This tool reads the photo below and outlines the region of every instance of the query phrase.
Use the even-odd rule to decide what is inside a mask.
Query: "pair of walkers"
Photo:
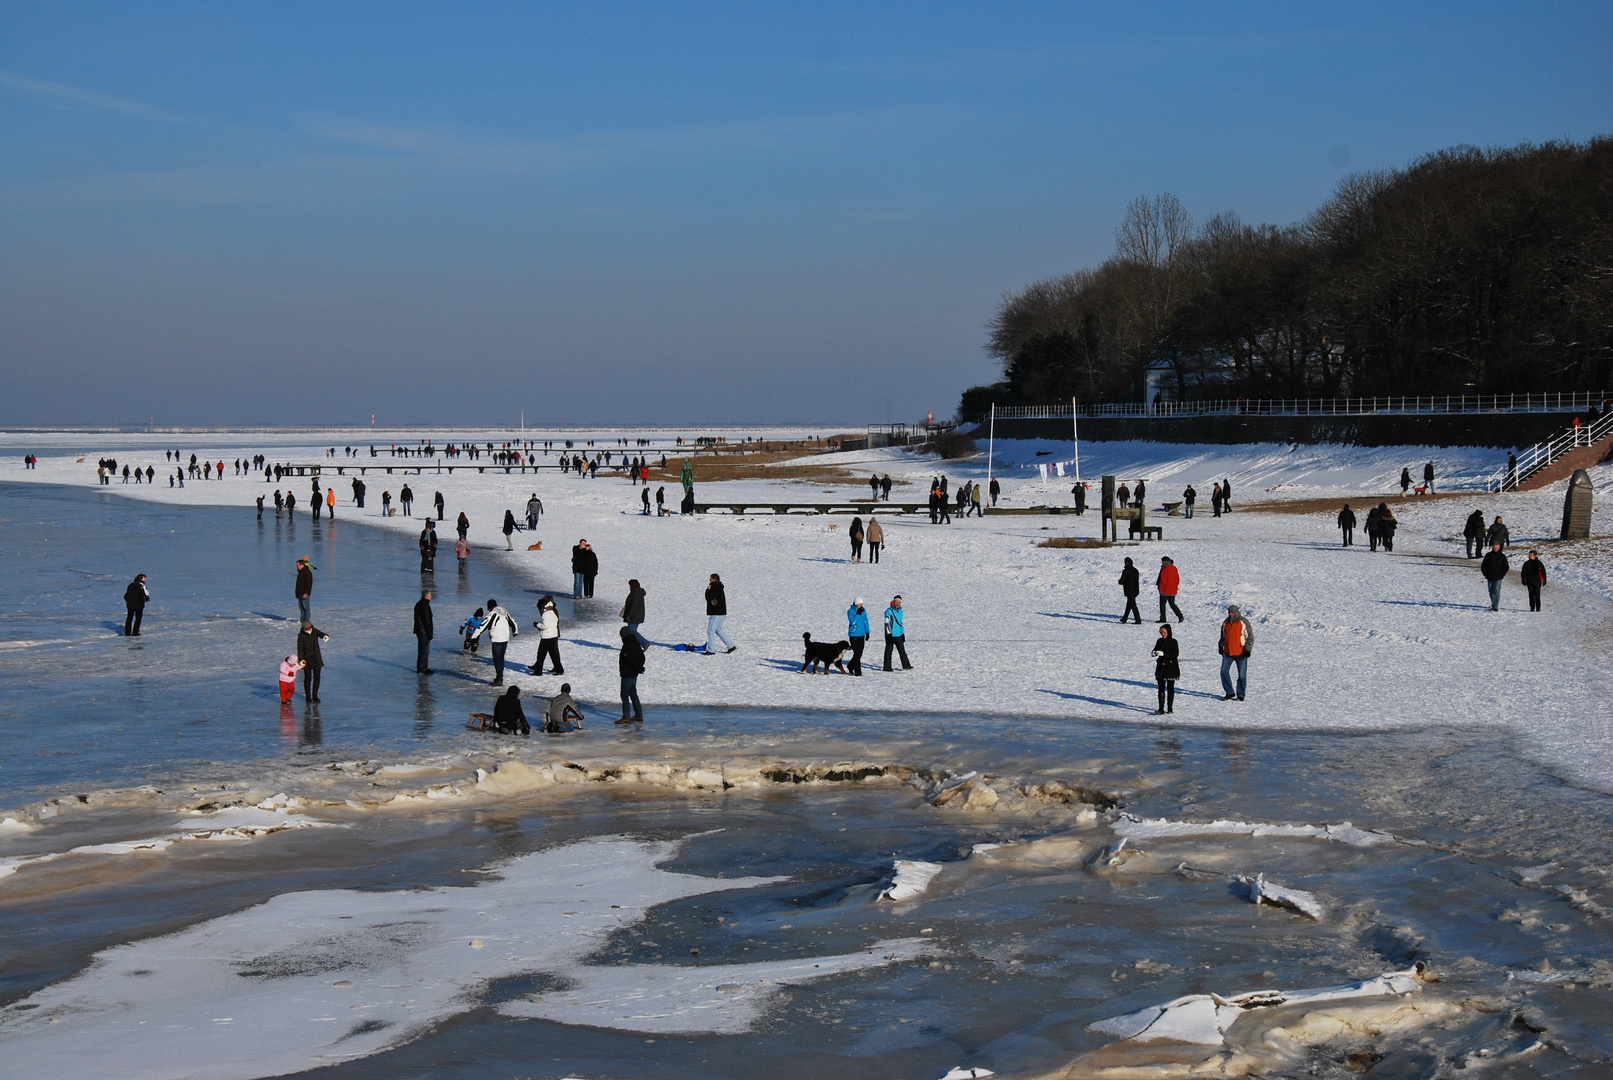
[[[895,595],[883,614],[885,641],[883,668],[885,672],[893,671],[892,663],[893,653],[900,658],[902,670],[907,671],[913,668],[905,648],[905,612],[901,595]],[[863,598],[856,597],[847,612],[848,626],[848,639],[852,648],[852,655],[848,665],[849,674],[860,677],[862,673],[861,661],[870,631],[870,625]]]
[[[1221,657],[1221,680],[1224,693],[1223,700],[1245,700],[1247,685],[1247,663],[1252,652],[1253,636],[1252,627],[1237,605],[1229,605],[1227,617],[1221,625],[1218,636],[1218,652]],[[1180,646],[1170,625],[1162,621],[1150,654],[1155,660],[1155,674],[1158,698],[1156,715],[1173,714],[1176,684],[1180,677]],[[1231,677],[1236,667],[1236,683]]]
[[[1481,561],[1481,573],[1486,581],[1492,611],[1500,611],[1501,587],[1510,568],[1501,543],[1498,539],[1491,544],[1491,549]],[[1531,549],[1529,556],[1520,569],[1520,578],[1528,593],[1529,610],[1533,612],[1541,611],[1541,592],[1547,581],[1546,570],[1536,551]]]
[[[1170,557],[1162,556],[1160,569],[1156,577],[1159,606],[1159,623],[1166,623],[1167,608],[1176,615],[1177,623],[1186,620],[1176,601],[1180,585],[1179,571]],[[1142,622],[1137,602],[1140,591],[1140,573],[1130,557],[1126,557],[1118,583],[1122,589],[1127,603],[1119,622],[1126,623],[1128,616],[1133,617],[1138,625]]]
[[[876,563],[880,562],[880,552],[884,539],[883,529],[875,516],[871,516],[865,529],[860,517],[854,517],[848,531],[852,552],[851,563],[861,563],[865,539],[868,547],[868,563]]]

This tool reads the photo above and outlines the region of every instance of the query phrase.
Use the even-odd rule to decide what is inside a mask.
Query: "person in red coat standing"
[[[1178,623],[1184,622],[1184,617],[1175,600],[1179,590],[1179,573],[1172,559],[1164,555],[1161,560],[1162,565],[1156,580],[1156,585],[1159,595],[1159,623],[1167,623],[1166,610],[1168,606],[1175,613]]]

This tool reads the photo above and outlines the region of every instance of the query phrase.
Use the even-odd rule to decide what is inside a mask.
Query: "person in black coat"
[[[413,632],[417,640],[417,674],[430,674],[429,662],[429,644],[434,636],[433,613],[430,604],[432,593],[427,589],[414,607],[414,615]]]
[[[1157,714],[1173,713],[1175,685],[1180,676],[1179,661],[1179,645],[1168,624],[1161,624],[1152,654],[1156,661],[1155,677],[1158,688],[1158,703]]]
[[[1337,523],[1342,533],[1342,546],[1353,546],[1353,531],[1356,525],[1356,516],[1346,502],[1337,517]]]
[[[297,639],[297,657],[303,664],[305,701],[316,703],[320,702],[319,691],[323,664],[320,642],[331,640],[328,636],[316,628],[309,621],[303,620]]]
[[[1520,574],[1521,580],[1528,592],[1530,612],[1541,612],[1541,589],[1547,582],[1546,572],[1543,563],[1539,560],[1537,551],[1531,550],[1528,558],[1521,567]]]
[[[419,536],[418,542],[421,559],[420,569],[422,573],[434,573],[434,561],[438,546],[438,540],[433,520],[428,518]]]
[[[1118,581],[1126,598],[1126,607],[1119,621],[1125,624],[1128,615],[1134,615],[1136,623],[1141,624],[1140,611],[1137,605],[1137,598],[1140,592],[1140,576],[1130,557],[1126,557],[1121,575]]]
[[[499,733],[530,735],[530,726],[519,698],[520,687],[511,685],[506,692],[495,700],[493,715],[494,721],[493,726]]]
[[[138,573],[126,589],[124,596],[126,607],[126,619],[124,629],[125,636],[140,636],[144,608],[149,598],[149,591],[146,584],[147,575]]]
[[[631,630],[625,626],[620,629],[621,649],[619,656],[619,672],[621,684],[622,717],[616,723],[623,724],[643,721],[643,712],[636,685],[638,676],[644,672],[646,665],[644,651]]]
[[[1476,509],[1469,516],[1465,524],[1463,536],[1466,542],[1466,558],[1477,558],[1483,555],[1484,542],[1486,533],[1486,527],[1483,511]]]
[[[1508,560],[1502,551],[1501,543],[1492,543],[1492,549],[1481,562],[1481,573],[1487,582],[1493,612],[1499,610],[1502,583],[1510,568]]]
[[[512,511],[507,508],[502,525],[502,531],[506,538],[507,550],[513,550],[513,534],[518,528]]]

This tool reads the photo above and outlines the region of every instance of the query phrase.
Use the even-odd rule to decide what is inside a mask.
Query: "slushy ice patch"
[[[772,877],[705,878],[658,869],[678,845],[606,837],[519,857],[476,886],[393,892],[330,890],[282,894],[257,907],[201,923],[176,934],[105,950],[84,973],[46,988],[0,1012],[0,1038],[8,1077],[58,1077],[69,1054],[79,1078],[190,1077],[226,1080],[278,1075],[374,1054],[417,1037],[442,1021],[482,1005],[493,983],[542,976],[537,991],[495,1003],[501,1014],[633,1031],[683,1033],[744,1031],[765,1009],[778,987],[922,957],[929,946],[917,939],[883,941],[849,954],[705,967],[630,964],[597,966],[582,962],[614,931],[634,925],[655,905],[702,894],[761,886],[780,880]]]

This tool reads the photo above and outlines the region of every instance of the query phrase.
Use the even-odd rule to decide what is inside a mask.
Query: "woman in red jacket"
[[[1161,560],[1162,565],[1156,580],[1156,585],[1159,595],[1159,621],[1162,625],[1167,622],[1166,613],[1167,605],[1176,615],[1178,624],[1185,620],[1175,600],[1179,590],[1179,573],[1170,557],[1164,556]]]

